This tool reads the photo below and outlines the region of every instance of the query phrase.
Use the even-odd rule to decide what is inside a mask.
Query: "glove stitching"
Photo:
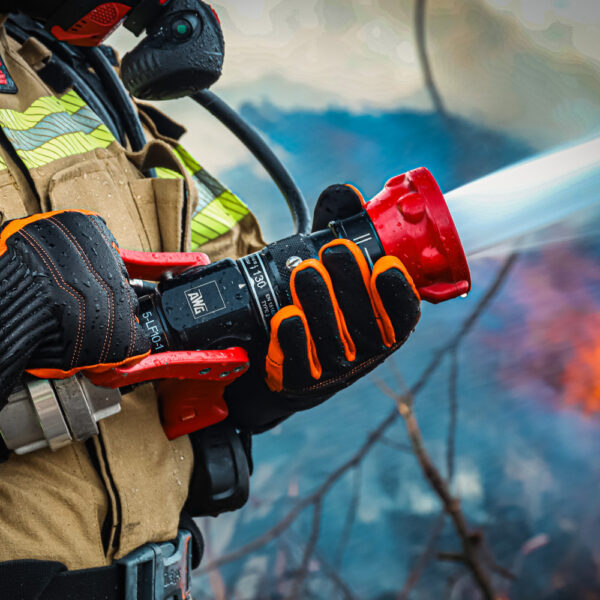
[[[404,344],[414,330],[414,326],[403,339],[393,345],[385,351],[360,363],[359,365],[339,376],[335,376],[308,387],[297,390],[288,390],[293,394],[297,394],[301,397],[305,394],[320,390],[336,383],[345,382],[349,385],[354,381],[352,377],[360,374],[367,370],[372,366],[376,366],[385,360],[399,348]]]
[[[130,314],[129,342],[129,346],[126,357],[131,357],[133,353],[137,339],[137,331],[134,312],[130,295],[126,290],[125,295],[129,304]],[[118,254],[117,246],[107,238],[105,234],[94,219],[90,219],[92,223],[109,246],[113,247]]]
[[[70,241],[74,245],[76,250],[90,270],[91,274],[105,291],[107,295],[108,316],[107,330],[105,336],[104,343],[98,360],[99,364],[106,360],[112,342],[115,320],[115,316],[114,312],[115,306],[115,297],[113,291],[101,277],[81,247],[78,241],[64,225],[53,217],[49,219],[56,226],[61,229],[63,233]]]
[[[76,360],[79,356],[83,342],[83,336],[81,331],[82,327],[82,312],[83,314],[83,322],[85,322],[85,305],[82,306],[83,299],[77,291],[64,281],[53,260],[31,235],[22,228],[17,234],[25,237],[44,263],[53,277],[58,286],[71,296],[77,301],[79,309],[76,341],[70,366],[73,367]],[[45,255],[52,264],[51,268],[44,258],[39,251]],[[54,275],[54,271],[63,282],[64,286],[59,282],[57,277]],[[75,294],[68,290],[67,287],[71,289]],[[75,295],[76,293],[79,298]]]
[[[308,387],[300,389],[288,391],[301,397],[307,394],[322,390],[327,392],[326,388],[337,383],[345,383],[349,386],[353,381],[353,377],[369,370],[369,367],[373,367],[382,362],[386,359],[409,338],[408,334],[403,341],[394,345],[387,350],[368,359],[363,361],[352,369],[340,375],[335,376]],[[340,390],[329,390],[333,393]]]

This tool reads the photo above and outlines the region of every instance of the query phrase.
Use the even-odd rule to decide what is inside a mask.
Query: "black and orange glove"
[[[391,256],[381,257],[371,269],[359,247],[349,240],[337,239],[320,249],[319,258],[303,261],[292,272],[290,282],[293,304],[280,309],[271,320],[271,332],[264,372],[258,367],[251,367],[249,372],[227,388],[226,395],[232,420],[236,426],[256,433],[270,428],[293,413],[317,405],[369,372],[402,345],[415,327],[420,317],[420,297],[410,276],[400,260]],[[350,186],[330,186],[320,197],[315,210],[313,230],[323,230],[332,219],[349,217],[362,209],[361,199]]]
[[[0,231],[0,408],[24,370],[39,377],[66,378],[80,371],[100,371],[110,367],[137,361],[150,352],[150,343],[137,319],[137,297],[128,283],[125,267],[118,253],[116,242],[99,215],[82,211],[53,211],[7,222]]]
[[[337,239],[324,246],[319,253],[319,260],[311,259],[302,262],[292,273],[290,284],[294,304],[281,309],[271,320],[271,335],[266,364],[266,383],[272,391],[281,392],[291,397],[329,396],[352,383],[378,365],[404,342],[417,324],[420,313],[420,298],[410,276],[399,259],[391,256],[384,256],[376,262],[371,273],[366,259],[356,244],[346,239]]]

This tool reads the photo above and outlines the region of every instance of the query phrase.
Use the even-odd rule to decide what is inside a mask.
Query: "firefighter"
[[[256,218],[240,200],[204,171],[178,142],[185,129],[152,106],[140,103],[132,107],[123,88],[115,87],[112,76],[117,57],[108,49],[83,51],[81,45],[95,46],[128,12],[152,10],[155,17],[163,4],[146,0],[115,3],[52,0],[0,1],[4,24],[0,30],[0,306],[0,407],[26,371],[39,378],[65,378],[137,362],[150,351],[150,342],[137,317],[137,299],[129,283],[117,248],[174,252],[190,250],[190,229],[203,232],[195,244],[213,260],[247,255],[265,246]],[[71,598],[142,600],[189,597],[189,564],[197,565],[201,557],[201,537],[190,517],[236,508],[247,497],[249,435],[265,430],[299,410],[315,406],[375,366],[403,343],[419,319],[419,296],[406,270],[397,259],[384,263],[372,281],[364,258],[350,242],[341,242],[319,261],[299,265],[294,282],[298,306],[285,307],[274,317],[268,356],[250,368],[254,376],[226,396],[230,411],[225,434],[231,449],[231,479],[243,489],[229,506],[213,506],[209,500],[206,439],[199,433],[169,441],[162,430],[153,383],[139,386],[123,397],[121,414],[99,421],[100,434],[85,441],[17,456],[4,448],[0,470],[0,597],[48,600]],[[334,186],[324,194],[344,206],[361,203],[349,187]],[[185,0],[197,9],[199,19],[217,19],[200,1]],[[85,14],[70,30],[59,24],[74,10]],[[124,11],[109,27],[100,18],[115,7]],[[214,210],[222,216],[216,227]]]

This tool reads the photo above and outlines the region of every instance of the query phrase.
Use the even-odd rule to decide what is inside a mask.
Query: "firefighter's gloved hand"
[[[312,259],[304,261],[293,270],[290,284],[294,304],[281,309],[271,320],[271,335],[266,364],[266,380],[270,390],[294,396],[327,396],[349,385],[379,364],[405,341],[416,325],[420,314],[420,299],[410,276],[399,259],[391,256],[380,257],[371,271],[364,255],[354,242],[339,238],[324,246],[319,253],[319,260]]]
[[[48,378],[66,378],[79,371],[97,372],[113,366],[137,361],[149,352],[150,344],[136,317],[138,299],[127,281],[127,273],[117,250],[116,242],[102,219],[93,213],[74,211],[53,211],[7,222],[0,231],[0,408],[25,369],[36,376]]]
[[[363,376],[382,362],[405,341],[415,327],[420,317],[420,298],[410,276],[399,259],[389,256],[383,257],[370,269],[366,259],[356,244],[347,240],[335,240],[321,249],[319,259],[306,260],[295,268],[290,281],[293,304],[282,309],[271,319],[271,335],[266,362],[263,390],[251,372],[229,387],[226,394],[232,420],[240,428],[260,432],[273,426],[294,412],[315,406]],[[362,210],[361,198],[351,187],[337,185],[326,189],[320,197],[315,210],[313,231],[325,229],[330,220],[347,218]]]

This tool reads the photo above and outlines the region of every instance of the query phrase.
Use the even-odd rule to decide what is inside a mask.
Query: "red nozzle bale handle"
[[[384,189],[365,205],[386,254],[398,257],[404,264],[411,275],[422,298],[435,304],[467,293],[471,287],[470,272],[461,242],[442,194],[431,173],[426,168],[419,168],[393,178],[386,183]]]

